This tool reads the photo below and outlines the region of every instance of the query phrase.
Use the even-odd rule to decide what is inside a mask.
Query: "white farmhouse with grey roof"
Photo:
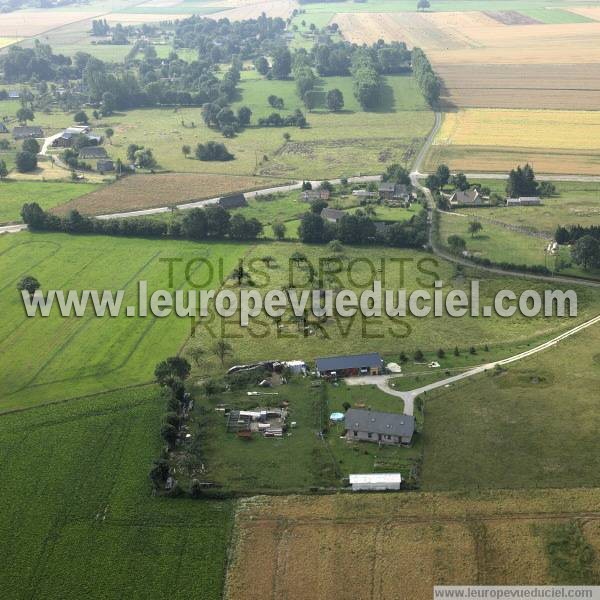
[[[366,441],[380,444],[395,445],[407,445],[411,443],[415,428],[415,416],[396,413],[391,413],[349,408],[345,415],[345,436],[348,441]]]

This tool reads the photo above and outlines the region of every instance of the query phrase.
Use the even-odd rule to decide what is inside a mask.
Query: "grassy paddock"
[[[600,484],[596,436],[599,420],[593,391],[600,372],[600,355],[598,351],[600,328],[594,326],[547,351],[509,366],[502,374],[487,374],[470,379],[451,389],[443,389],[428,393],[425,399],[426,416],[423,485],[425,489],[458,489],[568,487],[596,486]]]

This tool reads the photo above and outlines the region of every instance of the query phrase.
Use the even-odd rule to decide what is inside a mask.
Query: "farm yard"
[[[335,597],[345,599],[369,597],[394,600],[400,588],[407,597],[423,600],[431,598],[433,584],[460,585],[470,580],[481,585],[542,584],[566,580],[579,583],[592,583],[599,559],[583,560],[586,570],[579,568],[586,542],[598,553],[597,514],[598,490],[575,489],[571,490],[481,491],[469,497],[459,493],[422,493],[348,496],[342,495],[315,497],[257,497],[241,501],[235,516],[234,553],[227,575],[226,596],[229,600],[245,599]],[[571,545],[563,560],[550,549],[549,542],[559,539]],[[584,546],[573,543],[583,538]],[[578,520],[585,515],[585,524]]]

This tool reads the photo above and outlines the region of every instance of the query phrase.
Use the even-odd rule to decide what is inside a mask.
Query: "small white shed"
[[[402,478],[400,473],[373,473],[371,474],[350,474],[349,479],[353,491],[372,491],[395,490],[400,490]]]

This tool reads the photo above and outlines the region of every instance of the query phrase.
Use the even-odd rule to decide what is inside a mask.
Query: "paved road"
[[[17,233],[19,232],[27,229],[27,225],[23,224],[12,224],[14,225],[9,225],[1,226],[0,229],[0,235],[4,234],[13,233]]]
[[[351,378],[345,380],[348,385],[375,385],[387,394],[401,398],[404,403],[404,414],[414,415],[414,401],[419,395],[438,388],[449,386],[464,379],[492,369],[497,366],[504,366],[531,356],[547,349],[556,347],[559,342],[587,328],[600,322],[600,315],[599,315],[531,349],[501,360],[480,365],[458,374],[409,391],[400,391],[390,387],[389,380],[398,376],[397,374]]]

